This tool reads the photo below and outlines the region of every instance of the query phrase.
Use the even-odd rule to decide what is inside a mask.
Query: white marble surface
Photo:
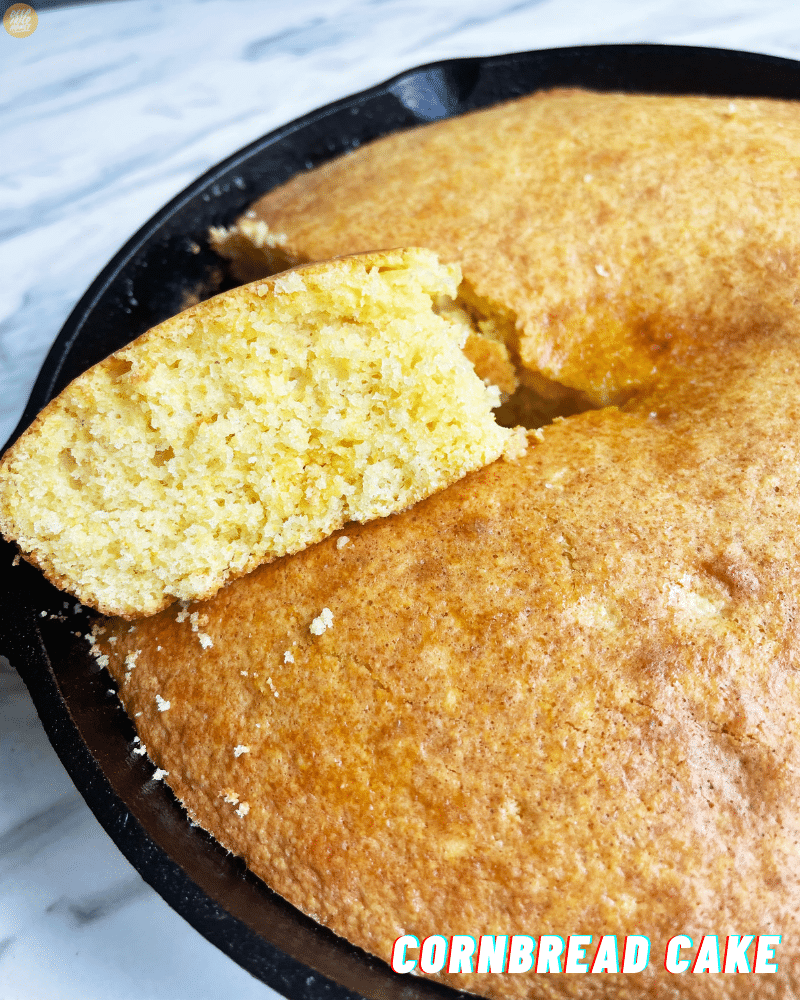
[[[41,11],[38,30],[26,40],[0,35],[0,443],[13,429],[43,358],[69,312],[97,272],[126,239],[166,201],[209,166],[265,132],[321,104],[369,86],[404,69],[441,58],[590,43],[644,41],[737,48],[800,58],[800,5],[794,0],[605,0],[353,0],[122,0]],[[274,995],[200,937],[143,882],[107,838],[71,784],[48,742],[20,680],[0,659],[0,1000],[201,1000],[234,995],[241,1000],[263,1000]]]

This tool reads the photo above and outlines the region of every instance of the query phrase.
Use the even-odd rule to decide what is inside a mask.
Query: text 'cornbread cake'
[[[479,380],[461,349],[472,330],[459,313],[446,309],[461,279],[457,265],[441,266],[429,250],[399,250],[327,262],[228,292],[168,320],[73,381],[40,415],[4,457],[0,469],[0,530],[54,581],[100,611],[132,617],[156,612],[178,598],[185,600],[211,596],[226,580],[244,574],[265,561],[303,548],[349,521],[364,521],[400,510],[509,450],[524,448],[524,438],[496,425],[492,412],[500,392]]]
[[[800,118],[796,104],[777,100],[647,95],[559,90],[538,93],[484,110],[384,137],[294,178],[263,196],[231,229],[214,231],[215,243],[241,276],[255,276],[292,263],[385,246],[422,245],[462,267],[461,304],[502,338],[518,362],[528,404],[545,416],[619,402],[648,386],[664,367],[692,365],[695,352],[714,340],[720,347],[757,326],[793,317],[800,264]]]

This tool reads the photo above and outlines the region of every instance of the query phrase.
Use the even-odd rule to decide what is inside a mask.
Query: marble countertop
[[[13,38],[0,29],[0,133],[3,137],[0,192],[0,443],[13,431],[43,358],[70,311],[104,263],[159,207],[211,165],[266,132],[318,106],[367,87],[412,66],[444,58],[580,44],[641,41],[737,48],[800,59],[800,6],[793,0],[709,0],[701,5],[679,0],[605,0],[600,17],[594,0],[299,0],[119,0],[40,9],[37,30],[27,38]],[[233,995],[242,1000],[265,1000],[273,994],[204,940],[143,882],[113,845],[75,790],[47,740],[24,686],[8,663],[0,657],[0,1000],[202,1000]]]

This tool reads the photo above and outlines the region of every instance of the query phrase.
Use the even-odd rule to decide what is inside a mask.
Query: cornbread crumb
[[[172,703],[168,700],[165,700],[160,694],[156,694],[155,698],[159,712],[164,712],[170,709]]]
[[[213,641],[209,635],[205,633],[198,633],[198,639],[202,648],[205,649],[211,648],[213,645]]]
[[[289,271],[274,282],[274,288],[275,294],[285,294],[297,292],[304,292],[307,288],[300,275],[297,271]]]
[[[208,616],[196,611],[189,614],[189,618],[191,625],[192,632],[198,632],[200,626],[207,624]]]
[[[160,781],[169,775],[169,772],[157,766],[151,778],[155,781]]]
[[[245,816],[249,813],[250,809],[250,805],[246,802],[242,802],[235,811],[237,815],[243,818]]]
[[[333,626],[333,616],[331,611],[325,606],[318,617],[314,618],[310,626],[310,632],[315,635],[320,635]]]
[[[243,745],[238,745],[233,749],[234,756],[238,758],[240,756],[246,753],[250,753],[250,747]]]
[[[294,657],[290,650],[286,650],[284,653],[284,663],[294,663],[295,661]]]
[[[337,549],[341,549],[345,547],[350,541],[349,536],[343,535],[337,539],[336,544]]]
[[[527,453],[528,443],[528,433],[523,427],[517,426],[511,431],[503,452],[503,459],[509,461],[513,461],[523,457]]]
[[[224,801],[229,804],[233,804],[236,805],[239,801],[239,795],[234,791],[230,789],[226,789],[221,793],[224,797]]]
[[[227,581],[277,557],[299,551],[351,521],[368,521],[403,509],[501,456],[511,432],[497,425],[491,411],[499,401],[498,389],[483,385],[459,347],[468,332],[461,321],[436,310],[439,300],[454,298],[461,278],[457,264],[440,265],[431,250],[412,249],[373,253],[316,264],[227,292],[173,317],[80,376],[41,413],[0,462],[0,531],[52,580],[101,612],[131,618],[154,613],[175,601],[209,598]]]

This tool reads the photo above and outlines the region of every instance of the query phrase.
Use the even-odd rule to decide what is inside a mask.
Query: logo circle
[[[3,26],[9,35],[16,38],[25,38],[29,36],[36,30],[38,23],[38,17],[34,8],[25,3],[15,3],[7,9],[3,17]]]

